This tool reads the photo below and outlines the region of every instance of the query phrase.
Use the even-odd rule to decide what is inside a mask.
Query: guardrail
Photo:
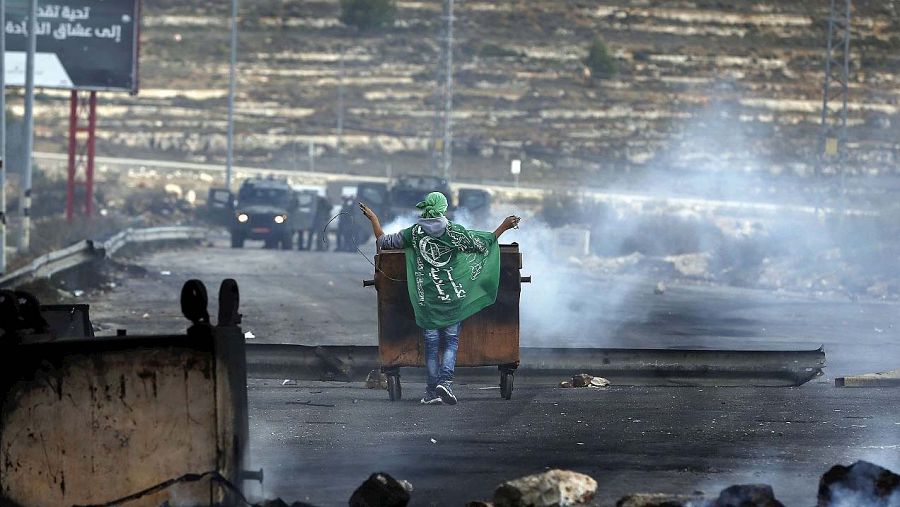
[[[100,258],[110,258],[127,245],[137,243],[148,243],[164,241],[197,240],[206,240],[208,230],[200,227],[171,226],[150,228],[126,229],[104,241],[83,240],[65,248],[39,256],[26,266],[0,277],[0,288],[16,286],[29,279],[48,278],[84,263]]]

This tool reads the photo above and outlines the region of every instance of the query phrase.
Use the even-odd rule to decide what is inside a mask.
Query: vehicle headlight
[[[274,222],[277,224],[282,224],[286,221],[287,217],[287,215],[278,215],[274,217]]]
[[[238,222],[242,223],[246,223],[249,219],[249,216],[245,213],[239,213],[237,217]]]

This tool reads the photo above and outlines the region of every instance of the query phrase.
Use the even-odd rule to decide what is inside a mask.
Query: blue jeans
[[[454,372],[459,340],[460,322],[441,329],[424,329],[425,360],[427,369],[427,392],[432,394],[439,383],[450,387],[454,378]],[[443,353],[440,353],[440,337],[442,331],[445,338]]]

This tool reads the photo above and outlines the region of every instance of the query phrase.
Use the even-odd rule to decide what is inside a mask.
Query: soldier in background
[[[341,211],[341,216],[338,225],[337,251],[348,252],[353,252],[356,248],[354,234],[354,225],[352,215],[355,205],[353,196],[344,196]]]
[[[309,242],[307,246],[307,250],[312,250],[314,239],[316,242],[316,251],[327,251],[327,238],[325,237],[328,233],[325,229],[330,218],[332,206],[326,197],[321,196],[317,196],[315,208],[315,213],[312,228],[309,233]]]

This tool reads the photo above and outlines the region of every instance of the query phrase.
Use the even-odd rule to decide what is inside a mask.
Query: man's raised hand
[[[511,215],[504,219],[502,226],[507,230],[515,228],[518,228],[519,223],[521,219],[519,216]]]
[[[364,216],[371,221],[377,220],[377,216],[366,204],[359,202],[359,206]]]

